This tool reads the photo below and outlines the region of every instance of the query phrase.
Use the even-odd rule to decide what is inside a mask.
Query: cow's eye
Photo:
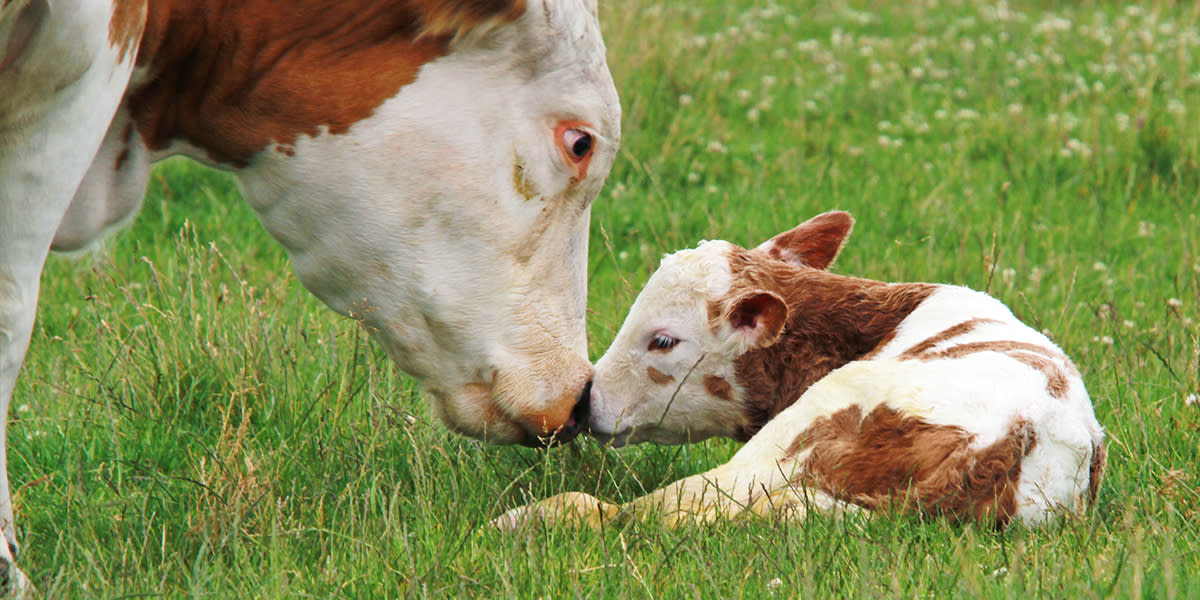
[[[668,351],[679,343],[679,340],[664,334],[655,334],[649,343],[648,350],[653,351]]]
[[[562,131],[561,137],[561,141],[564,151],[570,159],[578,163],[582,161],[588,157],[592,151],[594,144],[593,136],[589,133],[578,129],[570,128]]]

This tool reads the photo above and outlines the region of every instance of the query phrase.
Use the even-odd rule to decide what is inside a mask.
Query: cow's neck
[[[416,78],[420,66],[446,53],[451,35],[421,35],[422,6],[453,3],[421,3],[387,0],[297,0],[281,3],[274,0],[149,0],[148,19],[138,58],[139,73],[127,103],[142,138],[151,150],[161,153],[181,146],[200,150],[205,161],[233,168],[245,166],[261,150],[291,153],[300,137],[343,133]]]
[[[891,284],[870,280],[842,276],[810,269],[780,270],[771,290],[781,292],[789,308],[789,320],[779,340],[771,346],[747,352],[736,360],[735,366],[738,382],[746,392],[746,423],[738,432],[738,439],[747,440],[772,418],[797,400],[810,386],[833,370],[869,354],[891,339],[899,325],[936,287],[932,284],[914,283]]]

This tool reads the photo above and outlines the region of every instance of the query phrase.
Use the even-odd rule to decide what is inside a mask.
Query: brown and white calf
[[[922,283],[887,283],[837,275],[827,271],[854,223],[846,212],[821,214],[750,251],[720,240],[667,256],[640,294],[610,348],[597,364],[588,421],[592,434],[617,446],[636,442],[685,443],[718,435],[749,441],[727,464],[682,480],[618,508],[581,493],[565,494],[508,512],[494,522],[501,527],[516,527],[529,520],[578,520],[595,525],[609,518],[659,515],[669,523],[710,519],[745,512],[798,517],[812,510],[898,509],[1005,526],[1014,520],[1037,525],[1062,512],[1080,512],[1095,495],[1104,464],[1104,435],[1077,369],[1054,343],[1018,320],[998,299],[963,287]]]
[[[285,246],[301,282],[332,309],[360,320],[401,368],[420,379],[445,423],[457,431],[498,443],[532,443],[573,428],[573,410],[592,376],[584,339],[589,210],[612,164],[620,136],[620,107],[606,63],[594,0],[0,0],[0,417],[5,415],[30,341],[43,263],[50,249],[81,249],[134,216],[142,200],[151,162],[178,153],[236,174],[243,195],[268,231]],[[22,579],[11,563],[16,546],[0,419],[0,525],[9,544],[0,544],[0,589],[19,589]]]

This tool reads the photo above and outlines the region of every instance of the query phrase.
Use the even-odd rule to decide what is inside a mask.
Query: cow
[[[270,234],[284,246],[301,283],[331,308],[360,322],[400,367],[423,384],[435,411],[452,430],[492,442],[534,445],[569,439],[579,428],[573,412],[593,377],[585,340],[586,264],[590,208],[612,165],[620,138],[620,103],[608,68],[593,0],[0,0],[0,416],[6,413],[31,337],[42,265],[49,251],[86,249],[138,212],[152,162],[178,154],[235,174],[242,194]],[[0,434],[0,520],[8,544],[0,544],[0,585],[18,592],[26,581],[12,560],[18,548]]]
[[[1020,322],[1000,300],[964,287],[923,283],[886,283],[828,272],[854,223],[845,211],[821,214],[751,250],[718,240],[667,256],[639,294],[610,348],[597,363],[587,420],[592,435],[615,446],[641,442],[679,444],[721,435],[747,442],[726,464],[677,482],[618,507],[581,492],[566,493],[503,514],[492,523],[507,530],[540,522],[597,525],[616,519],[658,518],[670,525],[752,514],[796,520],[815,513],[841,515],[868,510],[935,516],[1003,528],[1016,521],[1034,526],[1083,509],[1095,498],[1105,462],[1104,434],[1077,368],[1047,336]]]

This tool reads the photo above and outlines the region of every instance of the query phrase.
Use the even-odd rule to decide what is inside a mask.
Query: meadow
[[[305,292],[228,177],[186,161],[169,161],[155,170],[141,216],[97,253],[49,261],[31,352],[9,413],[9,460],[25,569],[46,598],[439,598],[867,598],[1200,598],[1200,30],[1200,8],[1188,2],[923,1],[910,3],[602,0],[601,7],[610,63],[624,106],[623,148],[592,216],[589,352],[598,359],[662,254],[716,237],[751,246],[828,208],[849,210],[859,222],[834,271],[885,280],[951,282],[990,292],[1059,343],[1076,360],[1109,436],[1109,472],[1090,512],[1041,529],[995,530],[891,515],[785,524],[754,518],[673,530],[638,521],[596,532],[548,528],[505,535],[484,525],[505,509],[570,489],[623,501],[726,460],[739,445],[722,439],[683,447],[606,448],[588,440],[548,451],[486,445],[449,433],[429,412],[417,389],[351,321],[338,317]]]

